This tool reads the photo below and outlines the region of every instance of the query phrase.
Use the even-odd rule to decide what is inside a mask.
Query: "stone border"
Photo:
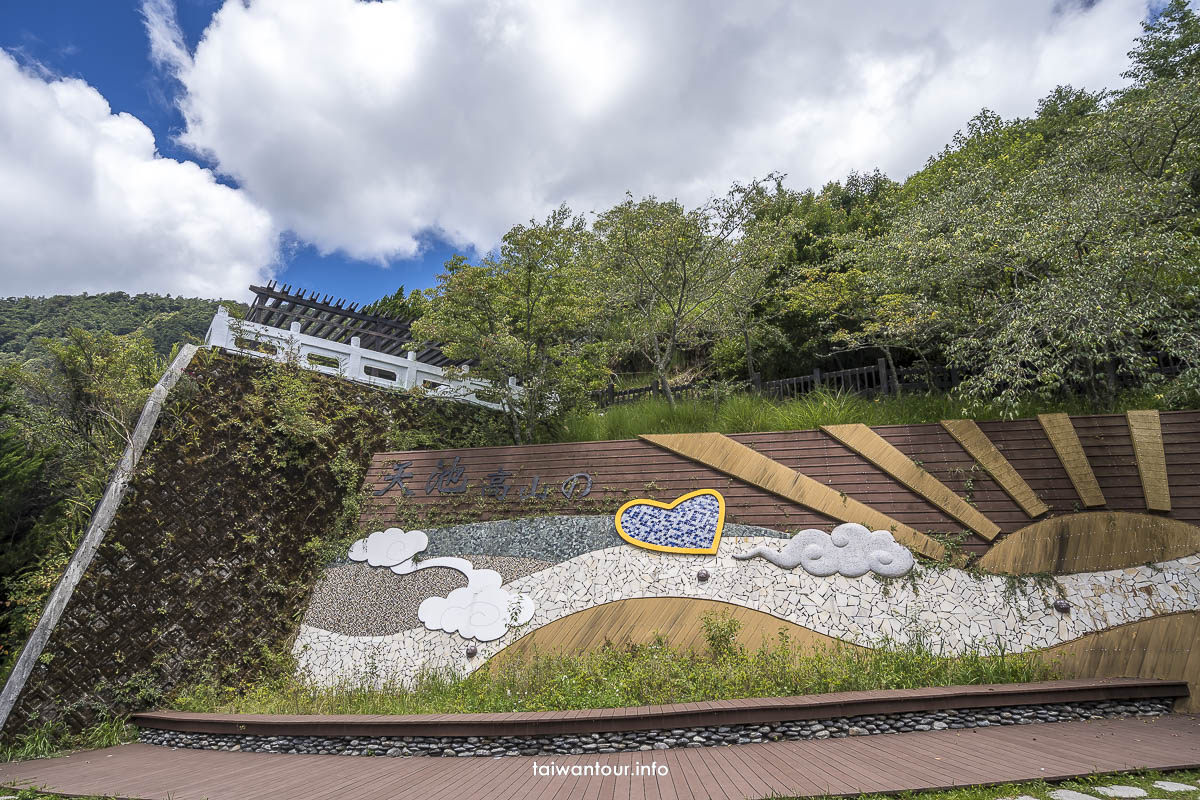
[[[1155,717],[1171,712],[1172,699],[1110,700],[909,712],[755,724],[744,724],[638,731],[564,734],[544,736],[450,737],[420,736],[310,736],[218,734],[142,728],[138,740],[149,744],[179,748],[270,753],[405,757],[487,757],[608,753],[724,746],[772,741],[838,738],[923,731],[1062,722],[1129,717]]]
[[[78,584],[87,570],[116,514],[134,474],[134,470],[152,434],[169,393],[198,350],[197,345],[185,344],[149,395],[121,458],[112,475],[101,500],[93,512],[84,535],[50,596],[35,628],[27,640],[0,694],[0,730],[2,730],[38,659],[41,655]]]

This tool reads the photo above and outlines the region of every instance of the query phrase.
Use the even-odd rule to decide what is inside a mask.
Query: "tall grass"
[[[789,401],[777,402],[752,394],[733,395],[719,401],[696,399],[679,400],[674,409],[662,398],[651,398],[567,418],[560,437],[561,441],[594,441],[631,438],[645,434],[708,432],[731,433],[809,429],[831,424],[858,423],[873,425],[926,423],[961,417],[985,420],[1035,416],[1042,413],[1063,412],[1074,414],[1121,412],[1132,409],[1152,409],[1161,406],[1161,398],[1149,390],[1132,390],[1122,393],[1113,405],[1098,406],[1081,397],[1063,401],[1026,402],[1014,409],[993,404],[968,405],[949,394],[939,393],[865,398],[857,395],[819,390]]]
[[[33,727],[0,744],[0,761],[19,761],[52,757],[71,750],[111,747],[136,739],[136,730],[127,724],[126,719],[120,716],[103,716],[98,722],[78,733],[73,734],[64,722],[58,721],[48,721]]]
[[[1055,672],[1035,654],[1009,654],[989,646],[958,657],[944,657],[919,640],[908,644],[887,642],[873,650],[842,644],[814,649],[798,647],[781,631],[778,639],[751,651],[737,644],[738,622],[729,616],[707,618],[708,650],[701,653],[671,647],[660,637],[649,644],[607,645],[591,653],[570,655],[537,653],[462,677],[434,672],[421,674],[409,687],[396,684],[315,687],[288,674],[241,688],[206,685],[193,686],[177,695],[170,705],[178,710],[234,713],[393,714],[534,711],[634,706],[749,697],[786,696],[828,692],[1046,680]]]

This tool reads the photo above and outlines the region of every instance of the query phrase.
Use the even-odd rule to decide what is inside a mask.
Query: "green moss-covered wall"
[[[383,449],[480,446],[511,443],[503,419],[490,410],[454,402],[423,399],[320,375],[297,367],[202,350],[172,393],[120,509],[86,575],[82,579],[5,727],[8,733],[45,720],[60,719],[77,729],[104,713],[154,705],[176,685],[207,673],[232,682],[255,676],[286,650],[322,565],[358,535],[362,476],[372,453]]]

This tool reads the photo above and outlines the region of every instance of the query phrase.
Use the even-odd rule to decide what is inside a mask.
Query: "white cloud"
[[[428,535],[422,531],[391,528],[377,531],[351,545],[348,556],[353,561],[365,561],[371,566],[388,567],[397,574],[405,575],[424,569],[439,567],[457,570],[467,578],[469,585],[451,591],[448,596],[425,598],[418,608],[418,619],[430,630],[440,630],[483,641],[491,641],[504,635],[510,626],[525,624],[530,620],[536,608],[534,601],[525,594],[513,594],[502,588],[503,577],[495,570],[477,569],[466,559],[455,557],[430,558],[417,562],[412,559],[428,547]]]
[[[395,567],[411,560],[428,546],[428,537],[425,532],[418,530],[407,531],[397,528],[389,528],[383,531],[374,532],[364,539],[356,540],[351,546],[348,556],[350,560],[365,561],[371,566]]]
[[[790,538],[781,550],[758,546],[746,552],[732,555],[735,559],[746,560],[758,556],[784,569],[793,569],[799,566],[812,575],[823,577],[838,574],[848,577],[859,577],[870,571],[889,577],[898,577],[908,573],[916,563],[910,550],[896,542],[889,531],[872,531],[858,523],[844,523],[837,526],[828,534],[816,529],[806,529],[798,532]]]
[[[275,261],[277,234],[268,213],[251,202],[241,191],[219,184],[211,173],[190,162],[157,157],[153,133],[129,113],[113,114],[106,100],[86,82],[22,70],[10,54],[0,51],[0,295],[43,294],[114,290],[164,292],[212,297],[242,296],[251,281],[263,279]]]
[[[566,201],[578,210],[601,210],[619,201],[625,190],[698,202],[736,181],[782,169],[799,188],[877,166],[898,179],[917,169],[984,105],[1006,116],[1027,115],[1058,82],[1094,88],[1116,85],[1145,9],[1145,0],[1101,0],[1092,6],[1029,0],[987,4],[940,0],[920,4],[867,2],[841,4],[688,2],[494,0],[490,3],[332,0],[227,0],[192,53],[181,51],[163,0],[148,0],[147,18],[155,53],[182,82],[183,143],[210,157],[286,227],[320,248],[380,261],[414,254],[420,231],[436,229],[456,242],[489,249],[508,227]]]
[[[476,588],[470,586],[452,590],[447,597],[430,597],[421,602],[418,611],[418,617],[428,630],[443,630],[449,633],[457,633],[464,638],[491,641],[502,637],[511,625],[524,625],[531,619],[536,607],[527,595],[515,595],[499,587]]]

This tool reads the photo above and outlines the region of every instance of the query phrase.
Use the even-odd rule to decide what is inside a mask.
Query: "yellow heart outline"
[[[662,552],[684,554],[713,554],[717,553],[722,535],[726,511],[725,499],[721,493],[713,489],[700,489],[688,493],[669,503],[648,499],[635,499],[627,502],[619,508],[615,515],[615,523],[618,534],[628,543],[646,549]],[[686,501],[702,495],[710,495],[716,497],[719,505],[719,512],[712,544],[706,548],[687,548],[653,544],[639,540],[626,533],[621,524],[621,518],[625,511],[635,505],[649,505],[669,511]]]

